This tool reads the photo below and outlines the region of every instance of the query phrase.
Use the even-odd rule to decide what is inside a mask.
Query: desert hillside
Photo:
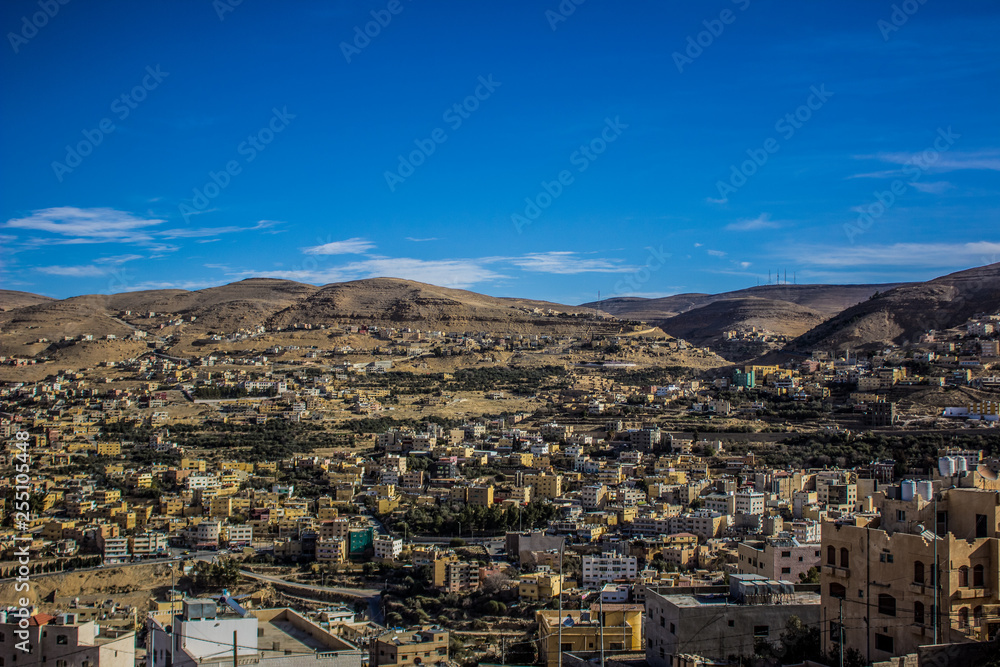
[[[908,340],[913,340],[921,333],[932,329],[939,330],[961,325],[978,312],[997,312],[1000,308],[1000,262],[951,274],[922,283],[907,284],[873,296],[861,303],[847,309],[798,338],[789,345],[790,349],[803,350],[814,348],[871,348],[890,343],[898,344]]]

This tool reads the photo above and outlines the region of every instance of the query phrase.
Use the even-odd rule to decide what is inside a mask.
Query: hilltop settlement
[[[316,287],[261,279],[195,292],[172,290],[54,300],[15,292],[0,295],[0,666],[72,667],[200,665],[560,665],[615,664],[686,667],[750,664],[876,665],[983,664],[998,654],[1000,595],[1000,264],[919,284],[839,287],[778,285],[725,295],[567,305],[491,297],[388,278]]]

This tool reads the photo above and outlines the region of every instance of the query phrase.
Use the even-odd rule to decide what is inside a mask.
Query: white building
[[[765,505],[765,497],[763,493],[750,490],[741,490],[735,494],[735,509],[736,513],[747,514],[754,514],[758,515],[763,514]]]
[[[606,552],[598,556],[582,556],[582,582],[585,587],[594,587],[598,585],[624,579],[634,579],[637,575],[637,558],[632,556],[626,557],[610,552]]]
[[[253,537],[253,528],[251,524],[228,524],[224,527],[225,533],[225,539],[230,546],[245,545],[247,546],[251,544]]]
[[[186,599],[181,613],[173,615],[163,612],[149,614],[147,644],[147,667],[227,667],[234,663],[234,643],[237,662],[265,667],[292,667],[307,661],[317,667],[356,667],[362,661],[362,652],[353,644],[328,632],[290,609],[264,609],[248,612],[235,603],[218,605],[215,599]]]
[[[399,557],[402,552],[403,546],[403,540],[400,538],[394,538],[388,535],[379,535],[374,538],[373,544],[374,548],[375,558],[384,559],[395,559]]]

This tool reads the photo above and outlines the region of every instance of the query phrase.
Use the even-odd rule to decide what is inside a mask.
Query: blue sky
[[[803,284],[920,280],[1000,259],[1000,132],[996,116],[1000,78],[1000,7],[994,2],[841,0],[793,4],[752,0],[698,2],[360,0],[333,2],[196,1],[87,3],[80,0],[11,0],[1,6],[3,82],[0,236],[0,287],[57,296],[174,287],[194,290],[258,275],[319,284],[390,275],[492,294],[578,303],[604,296],[715,292],[754,286],[779,269]]]

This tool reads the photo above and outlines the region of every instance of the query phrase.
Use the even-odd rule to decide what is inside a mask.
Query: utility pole
[[[505,634],[501,634],[501,647],[502,665],[506,665],[506,638]]]
[[[839,603],[839,624],[838,628],[839,640],[839,663],[840,667],[844,667],[844,638],[843,615],[843,598],[840,598]]]
[[[237,632],[235,629],[233,632],[233,667],[238,667]]]
[[[563,555],[565,543],[565,537],[560,545],[559,560],[559,579],[560,583],[559,588],[558,613],[557,645],[557,667],[562,667],[562,644],[561,639],[562,631],[562,607],[563,587],[562,583],[563,565]]]
[[[604,667],[605,663],[605,654],[604,631],[603,604],[603,594],[599,592],[599,616],[598,621],[600,624],[599,628],[600,640],[600,667]]]
[[[934,567],[933,571],[934,583],[934,610],[933,627],[934,645],[938,644],[939,591],[939,574],[938,551],[938,522],[937,499],[937,494],[935,494],[934,507]]]

